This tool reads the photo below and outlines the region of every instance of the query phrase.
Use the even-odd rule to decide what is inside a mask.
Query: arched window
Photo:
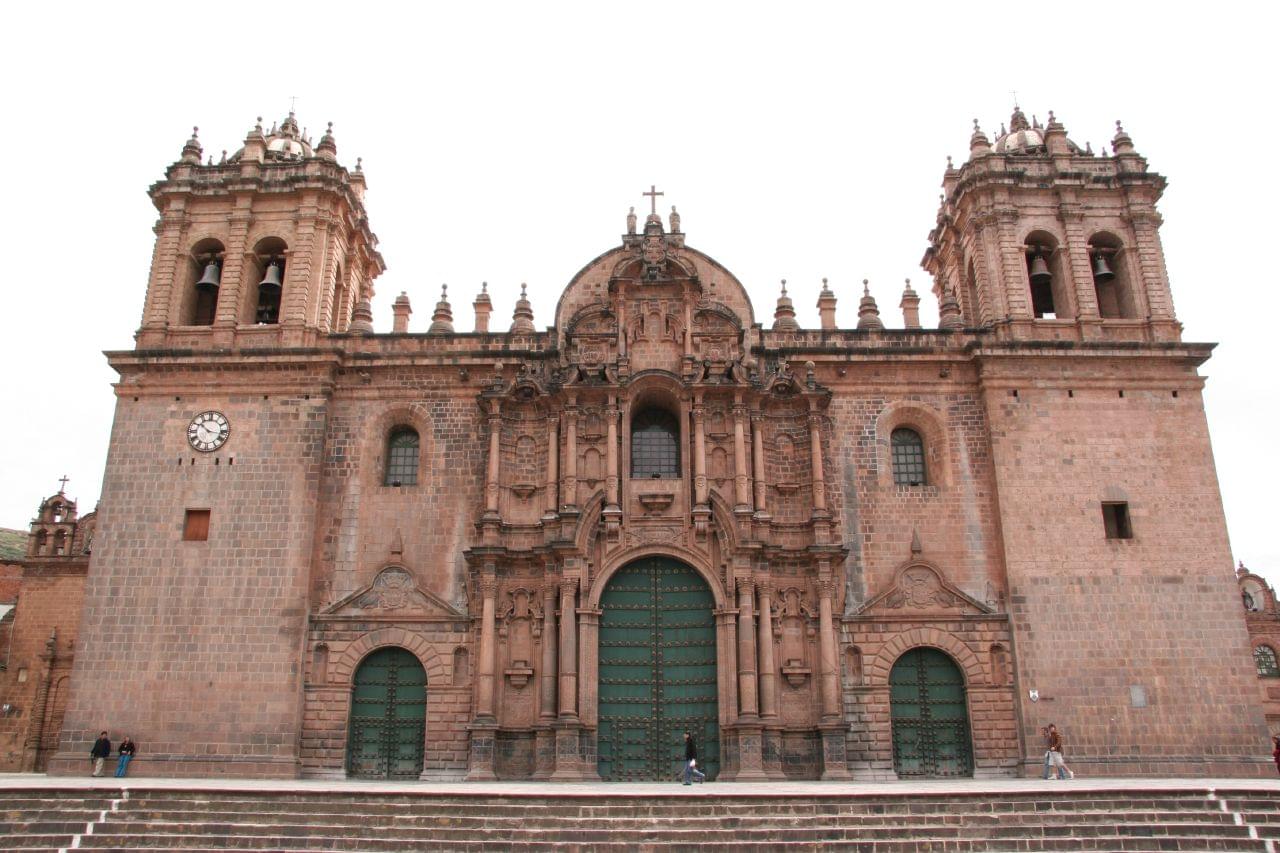
[[[417,481],[419,453],[419,435],[414,429],[407,427],[397,427],[390,435],[387,443],[386,464],[384,479],[384,485],[393,486],[416,485]]]
[[[1280,677],[1280,665],[1278,665],[1276,653],[1272,647],[1266,644],[1255,647],[1254,654],[1255,665],[1259,677]]]
[[[258,324],[276,324],[280,321],[283,287],[285,274],[287,246],[282,239],[271,237],[260,240],[253,251],[257,257],[257,270],[260,278],[256,283],[256,304],[253,321]]]
[[[892,465],[894,484],[914,486],[927,484],[923,441],[917,431],[907,428],[899,428],[892,431],[891,436]]]
[[[680,478],[680,429],[676,418],[667,411],[659,409],[645,409],[636,414],[632,421],[631,438],[631,477],[636,478]]]

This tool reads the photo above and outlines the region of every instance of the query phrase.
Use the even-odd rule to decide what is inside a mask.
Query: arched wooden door
[[[673,780],[683,763],[683,731],[690,730],[698,744],[699,764],[711,779],[719,772],[718,696],[714,599],[706,583],[691,567],[667,558],[646,558],[622,568],[609,581],[600,599],[598,773],[609,781]]]
[[[908,650],[895,662],[890,675],[890,688],[894,767],[899,777],[951,777],[972,775],[972,750],[963,673],[949,656],[935,648],[921,647]]]
[[[388,647],[373,652],[362,661],[354,677],[348,741],[347,766],[349,775],[362,778],[396,779],[417,779],[423,768],[427,683],[424,667],[410,651],[398,647]]]

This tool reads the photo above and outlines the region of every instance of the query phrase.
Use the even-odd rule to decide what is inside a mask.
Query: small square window
[[[1133,537],[1127,502],[1103,502],[1102,507],[1106,539],[1132,539]]]
[[[208,537],[211,511],[207,509],[188,509],[185,514],[183,537],[184,541],[207,541]]]

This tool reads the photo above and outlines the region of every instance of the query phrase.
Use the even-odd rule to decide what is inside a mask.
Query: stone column
[[[813,511],[815,515],[824,514],[826,510],[825,479],[824,474],[821,430],[822,426],[822,416],[814,410],[809,416],[812,475],[812,497]]]
[[[35,772],[39,763],[39,755],[43,739],[49,695],[53,673],[56,662],[57,632],[55,628],[46,642],[44,652],[38,656],[42,667],[34,699],[30,711],[30,722],[24,746],[21,767],[24,772]]]
[[[760,711],[762,717],[768,719],[776,719],[778,715],[777,696],[777,676],[775,670],[773,632],[771,618],[771,591],[766,583],[758,585],[759,595],[759,636],[758,640]]]
[[[548,451],[547,466],[545,512],[545,517],[553,517],[557,515],[559,508],[558,498],[559,460],[559,428],[557,416],[548,417],[547,421],[548,433]]]
[[[493,517],[498,516],[499,498],[500,454],[500,436],[501,428],[500,405],[499,401],[493,400],[490,404],[490,412],[488,416],[489,436],[489,453],[487,463],[486,490],[486,515]]]
[[[565,457],[563,461],[565,480],[560,501],[566,506],[576,508],[577,490],[577,425],[578,411],[575,398],[571,397],[568,405],[563,412],[566,440]]]
[[[828,566],[819,566],[819,601],[820,701],[821,721],[819,726],[823,744],[823,780],[850,779],[847,760],[846,725],[841,712],[836,636],[832,613],[835,583]]]
[[[549,578],[542,591],[543,618],[541,667],[539,675],[540,701],[538,724],[535,736],[535,768],[533,779],[548,779],[555,769],[555,739],[552,727],[557,717],[556,689],[557,677],[557,630],[556,617],[557,585]]]
[[[737,584],[738,606],[738,661],[739,695],[739,720],[755,719],[758,715],[758,704],[757,700],[755,630],[753,611],[753,591],[751,581],[747,579],[738,579]]]
[[[701,395],[695,401],[693,412],[695,492],[695,505],[701,506],[708,502],[708,487],[706,473],[704,414]]]
[[[245,272],[245,260],[252,257],[246,247],[247,233],[252,221],[252,214],[246,209],[237,209],[229,218],[230,227],[221,272],[219,293],[214,325],[231,332],[242,320],[242,296]],[[256,290],[258,281],[249,281],[247,286]]]
[[[763,416],[760,411],[752,411],[751,416],[753,451],[753,462],[755,510],[757,514],[767,514],[766,495],[766,480],[764,456],[764,446],[762,434]]]
[[[487,568],[479,581],[482,600],[481,628],[477,674],[477,701],[476,720],[480,723],[495,720],[494,698],[495,694],[496,626],[495,613],[497,581],[492,568]]]
[[[577,720],[578,714],[576,705],[577,693],[577,628],[575,595],[577,590],[578,580],[574,579],[561,579],[560,585],[559,654],[559,716],[561,720]]]
[[[619,504],[619,468],[618,431],[619,411],[615,397],[611,395],[608,404],[605,409],[605,416],[607,423],[607,484],[606,507],[611,508],[617,508]]]
[[[750,511],[751,495],[750,497],[747,463],[746,439],[745,434],[747,413],[746,409],[739,400],[733,407],[734,424],[735,504],[735,512],[743,512]]]
[[[603,611],[586,609],[585,592],[583,605],[578,614],[579,638],[579,694],[578,698],[579,718],[582,728],[577,744],[577,755],[580,777],[589,780],[599,780],[596,741],[593,730],[598,731],[598,643],[599,621]]]

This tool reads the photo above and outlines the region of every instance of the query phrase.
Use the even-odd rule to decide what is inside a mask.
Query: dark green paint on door
[[[427,683],[425,669],[412,653],[402,648],[390,647],[373,652],[359,666],[354,679],[348,745],[348,772],[353,777],[418,779],[423,767]]]
[[[683,732],[688,729],[697,741],[700,767],[713,779],[719,770],[718,697],[714,600],[705,582],[692,568],[666,558],[648,558],[624,567],[611,578],[602,595],[599,640],[599,703],[598,770],[603,779],[612,781],[673,780],[683,764]]]
[[[895,662],[890,675],[891,712],[893,735],[894,768],[900,777],[951,777],[972,775],[971,741],[967,713],[964,679],[961,671],[949,656],[935,648],[921,647],[907,651]]]

